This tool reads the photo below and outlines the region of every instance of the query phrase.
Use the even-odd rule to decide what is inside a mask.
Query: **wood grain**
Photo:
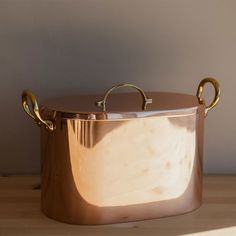
[[[0,177],[0,236],[17,235],[43,235],[48,236],[59,235],[110,235],[146,235],[174,235],[210,235],[236,235],[236,176],[210,176],[204,177],[204,190],[203,192],[204,198],[202,207],[194,212],[179,216],[171,217],[160,219],[109,225],[95,226],[78,226],[61,223],[48,218],[41,213],[40,208],[40,190],[34,188],[40,183],[39,176],[11,176],[7,177]]]

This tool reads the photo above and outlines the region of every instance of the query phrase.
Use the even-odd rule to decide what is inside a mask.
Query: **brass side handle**
[[[216,79],[212,78],[204,78],[200,83],[197,90],[197,94],[196,95],[200,104],[204,104],[205,106],[205,117],[207,116],[209,111],[215,107],[219,101],[220,97],[220,87],[219,83]],[[215,90],[215,95],[213,101],[208,105],[206,105],[204,99],[202,97],[204,87],[206,83],[211,83],[213,86]]]
[[[146,110],[147,104],[148,104],[152,103],[152,99],[147,97],[144,91],[140,88],[139,87],[132,84],[128,84],[124,83],[126,84],[119,84],[112,87],[106,91],[102,100],[95,103],[97,107],[102,107],[103,112],[106,112],[106,105],[107,99],[110,93],[116,89],[123,87],[130,87],[135,89],[139,91],[143,98],[143,102],[142,107],[143,110]]]
[[[46,128],[50,130],[51,131],[55,130],[55,127],[52,121],[48,120],[45,120],[41,117],[39,109],[38,104],[34,95],[31,91],[27,90],[24,90],[22,93],[22,105],[23,109],[37,124],[38,125],[44,124]],[[29,99],[32,105],[32,112],[30,109],[28,105],[28,101]]]

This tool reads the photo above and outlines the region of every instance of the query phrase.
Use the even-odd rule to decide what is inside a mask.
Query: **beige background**
[[[236,82],[235,78],[236,66],[236,1],[232,0],[106,0],[46,0],[0,0],[0,106],[1,110],[0,135],[1,148],[0,167],[0,173],[32,173],[39,172],[39,128],[26,117],[21,108],[20,96],[22,89],[29,88],[35,92],[39,99],[61,94],[102,92],[108,87],[120,82],[128,82],[136,84],[147,90],[160,90],[181,92],[195,94],[198,83],[202,78],[210,75],[220,79],[222,90],[222,96],[220,105],[210,113],[206,121],[204,169],[209,173],[236,173],[236,151],[235,96]],[[212,91],[209,86],[207,90],[210,98]]]

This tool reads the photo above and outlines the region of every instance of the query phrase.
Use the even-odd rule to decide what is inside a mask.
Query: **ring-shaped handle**
[[[143,90],[137,86],[136,85],[124,83],[125,84],[119,84],[112,87],[105,92],[104,98],[100,101],[96,102],[96,104],[98,107],[102,107],[103,112],[106,112],[106,105],[107,99],[110,93],[116,89],[123,87],[130,87],[135,89],[139,91],[143,98],[143,102],[142,107],[143,110],[146,110],[147,103],[148,104],[152,103],[152,99],[148,98]]]
[[[52,121],[48,120],[43,120],[40,114],[38,104],[34,95],[31,91],[27,90],[24,90],[22,93],[22,106],[24,111],[39,125],[44,124],[46,128],[47,128],[52,131],[55,129],[55,126],[54,126]],[[30,109],[28,105],[28,99],[29,99],[32,105],[32,112]]]
[[[197,94],[196,95],[200,104],[204,104],[205,106],[205,117],[207,116],[209,111],[215,107],[219,101],[220,97],[220,87],[219,83],[216,79],[212,78],[204,78],[200,83],[197,90]],[[215,95],[213,100],[211,104],[207,105],[205,103],[204,99],[202,97],[204,87],[206,83],[211,83],[213,86],[215,90]]]

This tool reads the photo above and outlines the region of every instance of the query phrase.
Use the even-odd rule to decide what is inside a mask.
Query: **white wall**
[[[39,128],[22,112],[20,97],[21,91],[26,88],[30,88],[40,99],[61,94],[102,92],[107,88],[119,82],[130,82],[138,85],[146,90],[160,90],[181,92],[195,94],[199,82],[202,78],[210,75],[220,79],[222,90],[221,103],[209,115],[206,120],[205,151],[204,164],[205,172],[216,173],[236,173],[236,147],[235,100],[236,82],[235,78],[236,66],[236,0],[109,0],[0,0],[0,106],[1,110],[0,135],[1,148],[0,165],[0,173],[32,173],[39,172]],[[212,95],[210,87],[207,92]]]

